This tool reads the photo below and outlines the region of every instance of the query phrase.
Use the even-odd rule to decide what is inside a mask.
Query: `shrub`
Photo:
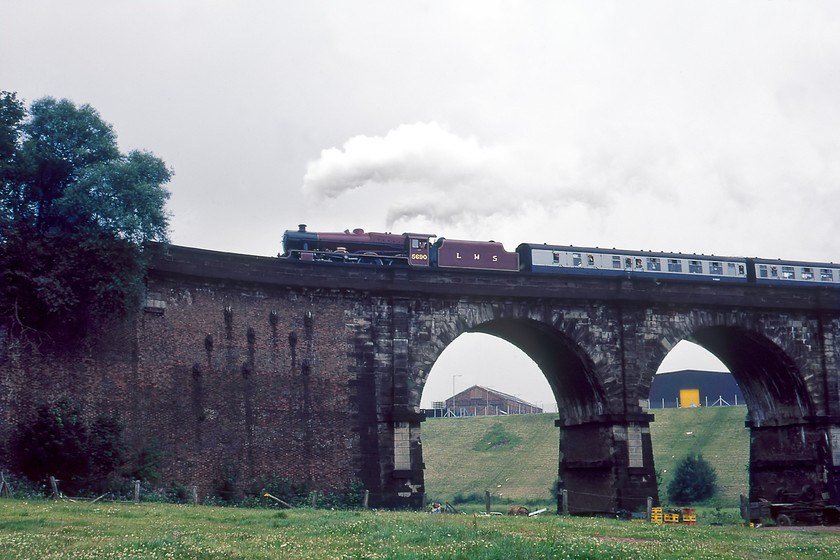
[[[676,468],[674,476],[667,488],[668,497],[671,502],[678,505],[700,502],[713,496],[716,490],[717,475],[713,467],[699,455],[697,456],[689,455],[682,459]]]
[[[477,492],[475,492],[465,495],[460,492],[454,495],[452,501],[453,505],[465,504],[472,503],[479,504],[485,502],[485,495]]]
[[[17,475],[3,470],[3,476],[11,493],[11,497],[15,499],[22,499],[27,500],[44,498],[46,494],[46,488],[42,485],[34,483],[24,476]]]
[[[94,479],[91,486],[98,492],[108,486],[108,478],[124,464],[126,455],[126,448],[122,439],[123,426],[114,415],[99,415],[90,426],[87,449],[90,462],[90,474]]]
[[[237,482],[238,476],[238,469],[233,464],[224,464],[221,469],[220,478],[215,478],[212,482],[212,495],[218,498],[223,502],[229,504],[235,504],[241,497]]]
[[[51,404],[43,403],[37,407],[35,421],[20,425],[18,433],[18,447],[22,473],[31,480],[44,481],[51,475],[62,481],[64,490],[77,491],[82,486],[89,473],[88,435],[87,430],[81,419],[79,407],[69,399],[63,398]]]
[[[250,501],[255,506],[261,503],[269,507],[284,507],[271,500],[261,500],[263,491],[294,506],[307,506],[312,504],[312,485],[308,482],[279,476],[275,474],[268,475],[264,474],[252,480],[248,487],[246,501]],[[344,487],[331,492],[318,491],[315,497],[315,506],[321,508],[347,509],[359,507],[362,503],[364,492],[364,486],[360,481],[352,479]]]
[[[520,443],[521,439],[520,437],[505,430],[502,422],[496,422],[490,427],[481,439],[477,441],[473,448],[476,451],[486,451],[496,449],[503,447],[513,448]]]
[[[190,503],[192,500],[192,489],[176,481],[172,481],[170,487],[164,490],[165,501],[170,503],[183,504]]]
[[[153,438],[138,451],[133,463],[133,467],[128,474],[132,479],[144,481],[154,485],[160,478],[160,470],[165,454],[157,438]]]
[[[125,447],[122,440],[122,426],[116,417],[109,415],[98,415],[90,426],[84,422],[78,405],[68,398],[62,398],[52,403],[43,403],[36,408],[34,421],[20,424],[17,435],[17,450],[22,474],[32,481],[44,484],[50,475],[61,481],[60,489],[66,493],[99,492],[109,487],[111,475],[124,463]]]

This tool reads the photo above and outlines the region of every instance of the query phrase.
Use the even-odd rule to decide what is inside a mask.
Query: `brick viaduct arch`
[[[657,491],[648,425],[655,419],[644,407],[657,366],[676,343],[686,338],[708,349],[729,367],[747,398],[751,439],[750,498],[821,498],[840,505],[840,296],[830,291],[509,274],[332,266],[173,247],[156,258],[148,282],[148,301],[142,314],[119,329],[111,329],[73,355],[22,358],[0,331],[0,380],[7,390],[0,394],[0,443],[9,441],[13,422],[28,415],[28,402],[75,391],[88,411],[120,412],[131,444],[139,448],[150,436],[159,439],[170,460],[161,476],[208,490],[209,481],[233,469],[241,482],[270,473],[334,488],[355,477],[369,490],[372,506],[417,508],[423,504],[424,486],[420,399],[427,376],[440,353],[463,332],[479,332],[501,337],[523,350],[538,364],[557,398],[560,456],[558,473],[575,513],[634,509]],[[34,374],[43,371],[63,372],[55,377]]]

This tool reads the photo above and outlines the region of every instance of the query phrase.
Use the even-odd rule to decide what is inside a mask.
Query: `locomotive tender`
[[[309,232],[302,223],[297,230],[287,230],[283,235],[284,259],[326,263],[342,263],[373,266],[406,266],[420,268],[435,268],[573,275],[629,277],[707,282],[753,283],[762,285],[821,286],[840,288],[840,265],[832,263],[814,263],[753,258],[723,257],[704,255],[594,248],[523,243],[513,252],[506,251],[501,243],[442,239],[432,234],[405,233],[401,234],[366,232],[361,229],[336,233]]]

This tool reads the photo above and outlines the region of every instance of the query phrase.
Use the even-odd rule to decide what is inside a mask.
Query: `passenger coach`
[[[523,269],[538,273],[618,276],[632,276],[669,279],[698,280],[721,282],[747,282],[750,276],[750,272],[747,260],[738,258],[653,252],[637,252],[613,249],[590,248],[570,246],[554,246],[543,244],[521,244],[517,249]]]
[[[755,271],[755,282],[759,284],[796,285],[800,286],[815,285],[824,285],[836,287],[840,287],[840,265],[832,263],[810,263],[804,262],[761,259],[756,259],[747,259]]]

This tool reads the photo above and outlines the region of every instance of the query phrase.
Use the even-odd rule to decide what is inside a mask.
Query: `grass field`
[[[445,418],[428,419],[422,426],[426,489],[430,501],[451,502],[471,497],[483,501],[484,491],[489,490],[497,502],[515,501],[530,504],[552,503],[550,490],[557,476],[559,439],[559,429],[554,426],[555,414],[539,414],[495,417]],[[746,494],[748,489],[749,432],[744,426],[746,406],[654,410],[655,420],[650,426],[656,468],[661,474],[660,499],[665,499],[667,485],[678,461],[688,453],[699,453],[714,466],[718,475],[718,491],[713,503],[729,508],[737,506],[739,494]]]
[[[335,559],[535,560],[546,559],[786,559],[836,559],[840,550],[840,533],[792,532],[734,526],[724,527],[679,526],[545,515],[531,518],[448,515],[409,512],[336,511],[304,509],[284,511],[155,504],[76,504],[64,502],[0,500],[0,560],[100,559],[245,560],[280,559],[310,560]]]

